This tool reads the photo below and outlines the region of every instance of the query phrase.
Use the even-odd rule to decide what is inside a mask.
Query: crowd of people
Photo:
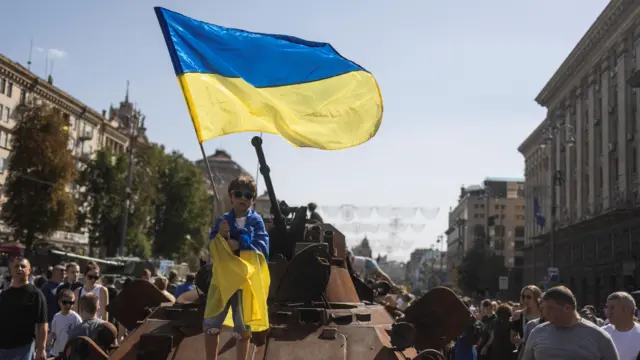
[[[0,356],[1,360],[41,360],[55,358],[63,354],[71,359],[84,359],[83,350],[73,346],[67,346],[71,340],[83,336],[90,338],[106,352],[127,333],[109,313],[109,301],[116,297],[123,283],[116,283],[113,276],[101,276],[99,266],[94,262],[88,262],[82,272],[79,265],[73,262],[63,265],[56,265],[40,276],[33,276],[29,259],[18,257],[11,262],[11,276],[0,289]],[[152,280],[156,286],[172,303],[180,295],[194,288],[195,276],[190,273],[184,283],[179,282],[178,273],[171,271],[168,278],[159,276]],[[146,268],[139,277],[152,282],[151,272]]]
[[[522,289],[520,303],[494,301],[487,299],[479,302],[479,309],[468,299],[464,300],[478,319],[455,342],[449,355],[451,360],[584,360],[640,360],[640,326],[636,316],[637,312],[635,300],[628,292],[613,292],[606,300],[606,307],[599,313],[594,306],[587,305],[580,310],[572,291],[564,286],[554,287],[543,293],[537,286],[527,286]]]

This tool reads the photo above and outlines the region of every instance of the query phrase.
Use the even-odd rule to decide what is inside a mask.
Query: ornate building
[[[6,179],[9,159],[11,152],[11,143],[12,129],[20,118],[20,111],[15,111],[22,105],[32,105],[47,104],[61,109],[68,120],[70,133],[69,148],[76,159],[78,169],[82,166],[83,162],[91,158],[99,149],[108,148],[117,153],[127,151],[131,139],[137,139],[133,146],[148,146],[144,128],[144,119],[128,100],[128,93],[117,108],[111,107],[108,117],[105,109],[99,113],[62,90],[54,86],[52,76],[44,80],[21,65],[0,54],[0,194]],[[55,232],[50,241],[62,244],[66,241],[70,244],[86,243],[86,237],[82,234],[74,234],[62,232]],[[135,120],[142,122],[137,124],[139,129],[135,137],[130,136],[130,123]],[[0,224],[0,233],[6,233],[8,229],[4,229]],[[72,185],[70,191],[77,191],[76,187]]]
[[[636,257],[640,255],[640,219],[638,212],[639,165],[638,148],[640,144],[638,108],[638,93],[628,85],[628,79],[640,65],[640,3],[632,0],[611,1],[536,98],[537,102],[548,109],[546,119],[531,133],[518,149],[525,156],[526,198],[527,215],[525,257],[525,283],[539,283],[544,279],[549,267],[559,269],[559,280],[571,287],[582,304],[601,305],[609,292],[636,286]]]

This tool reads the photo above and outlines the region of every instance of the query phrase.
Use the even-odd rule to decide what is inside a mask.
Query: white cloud
[[[53,48],[49,49],[45,49],[40,47],[34,47],[34,51],[41,53],[48,52],[49,57],[56,59],[64,58],[67,56],[67,52],[63,50]]]
[[[53,58],[63,58],[67,56],[67,54],[64,50],[56,49],[49,49],[49,55]]]

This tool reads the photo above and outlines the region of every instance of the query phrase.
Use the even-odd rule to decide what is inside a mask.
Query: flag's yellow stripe
[[[343,149],[364,143],[375,135],[381,123],[383,110],[382,99],[377,82],[371,74],[365,71],[355,71],[322,80],[307,83],[276,87],[256,88],[240,78],[228,78],[220,75],[200,73],[186,73],[178,76],[200,143],[227,134],[243,132],[263,132],[280,135],[292,144],[299,147],[310,147],[329,150]]]

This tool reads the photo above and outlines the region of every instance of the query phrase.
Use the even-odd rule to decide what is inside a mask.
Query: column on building
[[[583,157],[584,147],[584,126],[583,122],[584,118],[583,109],[583,90],[581,86],[578,86],[575,95],[575,105],[576,109],[575,124],[575,132],[576,144],[575,142],[576,160],[576,219],[573,221],[578,221],[583,217],[584,196],[583,198],[584,191],[583,187],[584,183],[584,171],[583,167],[584,161]]]
[[[635,60],[635,69],[640,69],[640,28],[633,38],[633,53]],[[640,127],[640,91],[635,90],[635,95],[630,99],[635,102],[636,109],[635,115],[635,119],[630,119],[635,122],[634,130],[637,131]],[[637,189],[640,184],[640,174],[637,173],[633,175],[636,177],[631,181],[634,185],[634,189]],[[638,133],[634,133],[635,140],[634,140],[636,147],[636,151],[640,150],[638,147],[640,144],[640,137]],[[640,154],[637,154],[635,161],[636,161],[635,168],[640,172]]]
[[[568,219],[571,221],[573,217],[573,207],[572,200],[574,173],[573,171],[574,165],[572,161],[572,157],[573,149],[566,145],[569,138],[576,129],[569,127],[565,127],[562,140],[565,145],[565,149],[564,153],[565,159],[565,169],[562,169],[565,175],[565,182],[561,189],[564,193],[565,204],[564,205]],[[573,110],[574,92],[572,91],[569,96],[569,97],[565,103],[565,109],[566,113],[565,118],[565,124],[571,126],[572,122],[572,116],[575,117]],[[565,211],[561,211],[563,221],[566,217],[564,215]]]
[[[555,135],[554,133],[553,144],[553,160],[550,169],[550,179],[549,186],[551,187],[551,191],[555,191],[555,204],[551,204],[556,208],[555,219],[557,225],[561,217],[563,205],[561,201],[563,197],[561,193],[565,187],[561,186],[557,186],[555,179],[557,170],[565,171],[561,167],[562,163],[561,158],[562,153],[560,147],[564,145],[562,140],[565,129],[561,128],[565,120],[565,110],[561,108],[565,105],[562,101],[557,109],[554,111],[553,118],[555,128],[559,129]],[[549,213],[553,215],[553,209]]]
[[[611,185],[610,181],[611,177],[610,172],[610,160],[611,158],[609,145],[611,140],[610,129],[609,102],[609,92],[610,88],[609,81],[610,80],[609,63],[608,59],[605,59],[601,65],[600,72],[601,111],[601,120],[600,124],[602,131],[602,147],[603,151],[601,159],[602,177],[602,182],[601,186],[602,190],[601,195],[602,210],[609,209],[611,204]]]
[[[618,180],[617,189],[617,195],[621,196],[621,199],[626,199],[629,172],[627,170],[627,159],[629,155],[628,151],[630,143],[627,138],[629,131],[629,125],[627,118],[629,111],[629,104],[630,90],[626,80],[630,74],[630,55],[628,49],[628,39],[624,38],[621,42],[617,52],[616,76],[617,96],[616,110],[618,123],[617,130],[618,173],[616,175]]]
[[[587,124],[588,128],[588,170],[587,168],[589,182],[588,185],[588,214],[593,215],[595,212],[595,197],[597,169],[595,131],[596,105],[595,107],[596,97],[595,91],[596,75],[593,71],[588,74],[587,97],[587,104],[586,102],[588,116],[588,120]]]

